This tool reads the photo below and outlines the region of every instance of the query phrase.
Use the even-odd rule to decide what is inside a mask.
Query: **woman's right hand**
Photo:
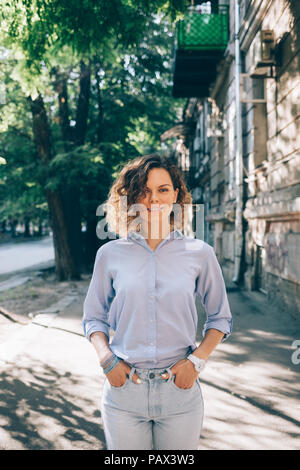
[[[120,360],[120,361],[115,368],[106,375],[109,382],[112,386],[116,387],[120,387],[125,384],[126,380],[130,373],[131,369],[131,368],[127,363],[122,360]],[[135,372],[132,377],[133,382],[137,384],[143,383],[141,381],[141,380]]]

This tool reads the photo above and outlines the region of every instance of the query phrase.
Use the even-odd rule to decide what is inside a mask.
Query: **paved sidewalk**
[[[77,298],[59,313],[55,310],[37,316],[31,324],[19,327],[8,340],[0,345],[0,368],[2,368],[0,394],[0,449],[68,450],[85,449],[102,449],[104,441],[100,418],[99,405],[102,378],[93,348],[82,334],[81,326],[82,304],[85,294],[82,287]]]
[[[249,293],[241,291],[228,294],[234,321],[232,336],[215,350],[211,356],[207,368],[202,375],[203,391],[205,406],[205,417],[202,438],[198,449],[260,449],[299,449],[300,421],[299,392],[300,379],[299,375],[300,365],[292,364],[292,342],[300,337],[299,319],[288,317],[285,312],[281,312],[267,303],[263,294],[256,292]]]
[[[96,355],[91,344],[83,337],[81,328],[82,306],[88,283],[84,282],[75,296],[59,312],[53,309],[35,318],[33,323],[13,329],[12,335],[0,345],[1,386],[0,391],[0,449],[68,449],[104,449],[105,445],[99,406],[104,377],[98,365]],[[205,409],[203,432],[198,448],[202,450],[219,449],[299,449],[299,365],[294,365],[291,360],[293,340],[300,339],[299,321],[268,306],[262,293],[228,292],[234,320],[234,330],[231,338],[220,345],[212,355],[206,368],[201,377]],[[199,307],[199,334],[203,324],[203,309]]]

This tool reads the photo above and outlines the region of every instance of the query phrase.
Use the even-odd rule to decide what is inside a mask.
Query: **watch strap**
[[[191,354],[186,358],[193,362],[193,363],[197,372],[201,372],[204,368],[206,363],[206,360],[205,359],[197,358],[195,355]]]

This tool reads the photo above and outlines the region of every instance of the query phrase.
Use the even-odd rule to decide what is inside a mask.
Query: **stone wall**
[[[251,73],[254,59],[261,40],[261,30],[273,30],[275,37],[275,51],[276,65],[273,78],[245,79],[245,98],[265,98],[265,103],[243,103],[241,109],[242,113],[242,148],[244,175],[244,217],[246,221],[244,233],[245,249],[242,265],[246,289],[259,289],[280,306],[293,312],[299,305],[300,267],[299,261],[300,233],[300,39],[300,0],[240,0],[240,21],[241,73]],[[186,109],[193,109],[193,118],[196,125],[196,131],[190,150],[191,166],[198,175],[193,192],[206,207],[205,240],[213,245],[227,281],[232,280],[234,272],[236,187],[235,180],[236,152],[236,117],[234,43],[234,0],[230,0],[230,40],[219,68],[218,76],[207,99],[190,99]],[[204,153],[195,151],[204,139],[209,139],[209,145]]]
[[[292,311],[299,305],[300,270],[298,266],[300,241],[300,202],[299,198],[300,190],[300,21],[300,2],[296,0],[275,0],[270,2],[263,2],[265,10],[258,29],[245,55],[246,72],[251,66],[251,52],[253,43],[259,36],[261,29],[269,29],[275,32],[276,79],[269,78],[264,80],[267,101],[265,105],[245,105],[244,112],[247,137],[244,143],[244,157],[248,157],[248,198],[244,215],[248,221],[248,230],[246,234],[246,253],[247,271],[245,277],[247,288],[260,288],[267,293],[269,299]],[[252,1],[253,7],[261,2]],[[262,137],[266,128],[266,138]],[[264,275],[258,276],[260,269]],[[243,42],[247,42],[246,35]],[[263,156],[266,148],[265,159]]]

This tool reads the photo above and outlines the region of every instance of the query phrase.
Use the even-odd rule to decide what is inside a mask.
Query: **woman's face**
[[[149,171],[145,190],[146,194],[138,201],[140,204],[144,204],[147,210],[141,213],[141,217],[145,220],[146,218],[149,222],[168,217],[172,210],[173,203],[175,203],[177,199],[179,189],[174,190],[174,189],[171,177],[168,171],[162,168],[154,168]]]

